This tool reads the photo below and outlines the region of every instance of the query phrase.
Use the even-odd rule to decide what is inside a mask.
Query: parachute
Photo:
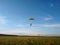
[[[32,21],[36,19],[33,18],[29,18],[28,20]],[[30,28],[32,25],[32,23],[30,23]]]

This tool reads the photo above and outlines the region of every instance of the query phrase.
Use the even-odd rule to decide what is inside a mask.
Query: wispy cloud
[[[60,24],[35,24],[31,26],[34,27],[48,27],[46,28],[50,27],[51,28],[56,27],[60,27]],[[29,25],[28,24],[24,25],[19,25],[21,24],[17,25],[17,27],[28,27]]]
[[[26,28],[25,29],[22,29],[20,28],[18,29],[18,28],[12,30],[12,29],[10,30],[10,29],[4,31],[0,31],[1,34],[14,34],[14,35],[47,35],[46,32],[44,33],[44,30],[42,29],[41,30],[43,30],[43,32],[41,31],[41,32],[37,31],[39,29],[36,30],[32,28],[32,30]],[[46,28],[54,28],[54,27],[60,27],[60,24],[34,24],[32,27],[46,27]],[[20,26],[21,27],[21,26],[24,26],[24,25],[20,25],[19,23],[18,27]],[[29,26],[28,24],[27,26]],[[48,33],[49,36],[49,33]],[[26,26],[26,25],[25,25]],[[52,34],[51,34],[52,35]]]
[[[44,24],[46,25],[42,25],[45,27],[60,27],[60,24]]]
[[[21,27],[26,25],[21,24],[17,24],[16,27]]]
[[[19,35],[38,35],[39,33],[35,31],[30,31],[26,30],[22,29],[24,30],[18,29],[13,29],[15,30],[10,30],[0,31],[1,34],[8,34]]]
[[[8,17],[4,16],[0,16],[0,24],[6,24],[7,23],[7,19],[6,18]]]
[[[49,28],[47,27],[52,28],[53,28],[56,27],[54,28],[58,27],[59,29],[60,25],[60,24],[37,24],[36,26],[36,24],[32,27],[44,27]]]
[[[51,2],[50,7],[54,7],[54,4],[52,3]]]
[[[46,21],[52,20],[54,18],[52,16],[49,16],[42,18]]]
[[[56,27],[60,27],[60,24],[39,24],[34,26],[39,27],[47,27],[48,29],[48,27],[52,28]]]

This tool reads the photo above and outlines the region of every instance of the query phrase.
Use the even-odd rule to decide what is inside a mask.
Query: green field
[[[27,36],[0,36],[0,45],[60,45],[60,37],[39,37]]]

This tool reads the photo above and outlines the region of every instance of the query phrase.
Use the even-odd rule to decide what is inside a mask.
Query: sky
[[[22,34],[26,35],[24,34],[29,35],[49,35],[47,36],[51,35],[56,36],[60,36],[60,0],[0,0],[0,34],[17,34],[22,35]],[[30,18],[34,18],[34,20],[32,20],[34,21],[28,20]],[[30,28],[30,23],[32,23],[32,25]]]

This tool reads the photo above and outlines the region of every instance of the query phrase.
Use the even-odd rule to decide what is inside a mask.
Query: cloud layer
[[[7,23],[7,19],[6,18],[8,17],[4,16],[0,16],[0,24],[6,24]]]
[[[60,24],[47,24],[42,26],[47,27],[53,27],[51,28],[56,27],[60,27]]]
[[[35,24],[31,26],[34,27],[48,27],[46,28],[50,27],[51,28],[56,27],[60,27],[60,24]],[[24,25],[22,25],[18,24],[17,27],[24,27],[22,26],[26,27],[30,27],[29,26],[28,24]]]

